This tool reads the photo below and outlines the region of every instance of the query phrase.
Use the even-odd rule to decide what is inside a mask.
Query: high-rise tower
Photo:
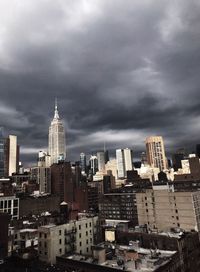
[[[159,170],[162,171],[167,168],[165,152],[164,144],[163,139],[161,136],[151,136],[146,139],[146,144],[147,160],[150,166],[154,167],[161,169]]]
[[[65,133],[63,124],[60,118],[58,113],[57,100],[55,100],[55,106],[54,117],[49,128],[49,154],[51,157],[51,164],[56,163],[60,160],[64,161],[66,157],[65,138]]]
[[[132,162],[133,156],[132,150],[128,148],[124,149],[117,149],[116,152],[117,168],[118,174],[118,178],[126,178],[127,176],[127,171],[132,170],[133,168]]]

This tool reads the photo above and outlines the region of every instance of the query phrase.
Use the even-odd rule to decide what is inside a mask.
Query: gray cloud
[[[138,152],[144,149],[144,142],[146,135],[163,134],[168,152],[172,152],[178,147],[185,146],[190,149],[199,141],[200,121],[199,93],[200,80],[199,76],[200,46],[200,30],[199,1],[195,0],[160,1],[156,0],[147,1],[131,0],[83,0],[79,1],[65,0],[52,1],[44,0],[36,0],[20,1],[1,1],[0,6],[0,124],[5,127],[11,133],[18,135],[23,154],[22,159],[26,161],[33,161],[36,156],[36,151],[47,147],[48,135],[48,127],[53,114],[54,97],[58,96],[60,113],[65,123],[69,154],[69,159],[76,160],[80,151],[88,152],[102,147],[105,140],[109,149],[120,147],[130,146]]]

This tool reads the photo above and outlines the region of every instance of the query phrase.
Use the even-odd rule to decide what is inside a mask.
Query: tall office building
[[[167,164],[166,159],[164,145],[163,138],[160,136],[151,136],[147,138],[146,139],[146,146],[147,160],[149,165],[153,167],[158,168],[162,171],[167,168]]]
[[[18,172],[19,158],[19,152],[17,144],[17,136],[13,135],[9,135],[8,142],[8,175],[10,176],[14,173]]]
[[[127,176],[127,171],[132,170],[133,168],[132,158],[133,158],[132,150],[131,150],[128,148],[124,149],[117,149],[116,151],[117,169],[118,174],[118,178],[126,178]]]
[[[16,173],[18,172],[19,162],[19,147],[17,144],[17,136],[13,135],[9,135],[8,137],[4,137],[3,133],[3,129],[1,127],[0,132],[0,177],[5,177],[10,176],[14,173]]]
[[[49,128],[49,154],[51,157],[51,164],[56,163],[58,163],[58,161],[64,161],[66,157],[65,138],[65,134],[64,127],[58,113],[57,102],[56,100],[55,102],[55,108],[54,117]]]
[[[97,154],[98,167],[98,171],[104,171],[105,169],[105,152],[103,151],[98,151]]]
[[[98,165],[97,156],[93,155],[91,155],[89,161],[91,174],[95,175],[98,170]]]
[[[40,166],[35,167],[31,168],[31,179],[35,181],[39,186],[39,192],[42,193],[51,193],[51,171],[50,167]]]
[[[6,157],[6,138],[4,138],[3,132],[3,128],[0,128],[0,177],[5,177],[6,175],[6,163],[5,165]]]
[[[81,171],[84,173],[86,173],[86,157],[85,153],[80,153],[80,163]]]

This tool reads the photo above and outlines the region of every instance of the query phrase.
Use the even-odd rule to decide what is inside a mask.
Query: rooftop
[[[152,272],[171,261],[171,257],[177,252],[175,251],[155,250],[147,249],[139,247],[116,245],[118,246],[112,246],[113,251],[110,251],[111,254],[109,254],[107,249],[102,243],[98,248],[104,250],[105,248],[105,255],[103,259],[101,252],[99,256],[99,261],[97,254],[94,259],[94,257],[90,257],[76,254],[68,256],[62,257],[64,258],[75,261],[87,263],[93,265],[95,265],[107,267],[119,270],[127,271],[132,272],[140,272],[144,271],[148,272]],[[108,254],[110,258],[106,258]],[[96,250],[95,246],[93,250]]]

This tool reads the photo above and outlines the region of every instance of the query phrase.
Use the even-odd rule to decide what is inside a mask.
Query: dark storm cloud
[[[48,127],[53,114],[54,98],[58,97],[60,114],[65,123],[69,158],[78,160],[78,153],[101,148],[106,140],[108,148],[124,147],[129,146],[138,151],[144,149],[145,136],[157,134],[163,135],[169,152],[178,147],[184,146],[191,147],[199,141],[200,123],[199,91],[200,81],[200,20],[199,11],[200,5],[198,0],[157,1],[153,0],[136,1],[130,0],[82,0],[78,1],[66,0],[51,1],[45,0],[36,0],[20,1],[14,0],[0,2],[0,124],[6,127],[7,131],[18,135],[22,150],[24,160],[33,161],[38,150],[47,148],[48,134]]]

